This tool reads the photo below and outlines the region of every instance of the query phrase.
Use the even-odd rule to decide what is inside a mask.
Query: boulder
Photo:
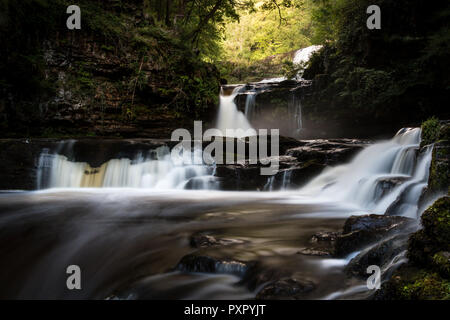
[[[328,251],[318,249],[314,248],[302,248],[296,253],[300,254],[312,256],[328,256],[332,254]]]
[[[324,242],[332,242],[336,241],[338,237],[341,233],[337,232],[327,231],[321,231],[316,233],[312,236],[310,241],[313,243]]]
[[[312,160],[328,165],[334,165],[346,162],[359,151],[363,148],[368,145],[368,141],[351,139],[336,139],[326,140],[321,139],[317,140],[303,140],[303,145],[287,150],[286,154],[293,157],[302,162]]]
[[[345,268],[346,273],[352,276],[357,276],[363,278],[368,278],[367,268],[372,265],[376,265],[383,269],[389,265],[395,258],[401,258],[407,248],[407,244],[408,234],[406,233],[401,234],[390,237],[364,250],[351,260]]]
[[[226,246],[236,244],[240,244],[244,243],[244,241],[235,239],[219,239],[207,234],[200,233],[200,234],[193,234],[190,240],[190,245],[195,248],[204,248],[209,247]]]
[[[390,216],[370,214],[371,215],[356,216],[352,216],[346,220],[342,235],[337,237],[335,247],[335,254],[338,256],[343,256],[385,238],[389,233],[405,229],[414,225],[415,220],[409,218],[397,216]]]
[[[291,300],[304,299],[306,295],[315,289],[315,285],[312,281],[304,279],[294,278],[284,278],[268,284],[261,289],[256,296],[256,300]]]
[[[174,269],[184,272],[203,272],[208,273],[231,274],[243,278],[249,267],[253,265],[253,262],[244,262],[236,260],[215,258],[210,256],[206,256],[190,254],[183,257]]]

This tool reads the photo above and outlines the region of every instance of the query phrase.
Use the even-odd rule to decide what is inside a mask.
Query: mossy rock
[[[428,189],[427,193],[431,195],[441,193],[445,193],[449,194],[450,178],[449,162],[450,160],[450,121],[439,121],[435,118],[431,118],[422,124],[422,140],[421,144],[422,146],[434,143],[431,165],[430,166],[430,172],[428,184]]]
[[[422,135],[422,145],[427,145],[435,142],[438,140],[440,131],[440,125],[439,120],[435,117],[433,117],[423,122],[421,126],[422,132],[421,137]]]
[[[429,237],[433,238],[438,245],[447,246],[450,250],[449,244],[450,246],[450,197],[446,196],[439,199],[430,207],[422,214],[422,223],[424,227],[425,232]]]
[[[390,281],[384,284],[383,285],[381,290],[377,294],[375,298],[378,299],[401,300],[450,300],[450,280],[443,278],[437,273],[407,265],[403,265],[396,271]]]
[[[442,251],[437,253],[432,257],[433,263],[434,268],[437,269],[440,274],[445,277],[450,277],[450,252],[446,251]]]
[[[439,199],[422,214],[422,224],[424,228],[415,233],[410,237],[408,245],[408,257],[414,264],[425,266],[433,264],[433,256],[437,253],[443,251],[450,251],[450,197],[446,196]]]
[[[430,173],[428,186],[429,192],[434,193],[441,193],[443,192],[449,194],[450,178],[450,171],[449,167],[450,155],[450,140],[440,140],[434,144],[432,157],[432,161],[430,167]],[[443,136],[448,135],[445,132]]]

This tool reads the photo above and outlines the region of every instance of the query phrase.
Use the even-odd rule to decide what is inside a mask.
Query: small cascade
[[[365,149],[357,155],[352,162],[348,164],[330,168],[314,179],[301,190],[302,194],[339,201],[344,201],[355,204],[364,209],[383,215],[396,202],[400,199],[402,204],[389,214],[400,214],[404,216],[417,217],[419,199],[427,183],[432,151],[432,147],[425,148],[419,155],[419,150],[421,130],[417,128],[406,128],[400,130],[393,139],[375,144]]]
[[[238,109],[234,101],[235,97],[244,89],[244,86],[237,86],[233,91],[231,95],[225,95],[221,91],[220,99],[219,112],[217,124],[217,128],[225,135],[227,129],[231,130],[235,130],[235,137],[241,137],[247,135],[256,134],[256,131],[253,129],[245,115],[240,111]],[[242,132],[236,132],[237,130]]]
[[[313,46],[306,47],[298,50],[295,54],[293,60],[293,64],[297,64],[296,65],[307,62],[310,58],[313,53],[321,49],[322,47],[322,45],[311,45]]]
[[[254,92],[247,94],[246,98],[245,107],[245,116],[247,120],[251,121],[254,115],[255,111],[255,105],[257,92],[252,93]]]
[[[198,152],[194,152],[188,157],[173,160],[168,147],[164,146],[158,148],[145,157],[141,154],[132,160],[126,158],[118,159],[112,159],[98,167],[93,168],[88,163],[71,161],[65,156],[58,154],[50,154],[47,150],[43,150],[39,159],[37,179],[38,183],[38,189],[51,188],[138,188],[161,189],[214,189],[218,188],[218,183],[212,175],[214,168],[204,165],[194,164],[199,162],[194,160],[202,154]],[[190,163],[181,163],[188,158],[192,159]]]
[[[303,126],[302,121],[302,114],[300,97],[295,93],[293,93],[292,96],[291,101],[288,102],[288,111],[290,122],[291,131],[295,133],[296,137],[299,134]]]
[[[270,176],[267,180],[267,181],[263,188],[264,191],[273,191],[274,187],[274,184],[275,176]]]
[[[267,179],[267,181],[263,188],[263,191],[269,191],[280,190],[280,191],[284,190],[288,190],[291,184],[291,178],[293,170],[286,170],[281,173],[277,175],[271,176]]]

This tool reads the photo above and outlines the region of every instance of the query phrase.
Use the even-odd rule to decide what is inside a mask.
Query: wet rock
[[[433,255],[432,259],[433,261],[433,267],[443,276],[449,278],[450,276],[450,252],[448,251],[442,251]]]
[[[325,231],[321,231],[316,233],[312,236],[310,241],[313,243],[322,242],[332,242],[337,240],[337,238],[340,234],[339,232]]]
[[[409,218],[397,216],[389,216],[370,214],[372,215],[352,216],[346,220],[342,235],[338,236],[335,246],[335,254],[338,256],[342,256],[352,252],[384,238],[391,232],[402,230],[414,225],[415,220]]]
[[[353,276],[358,276],[363,278],[367,278],[367,268],[372,265],[376,265],[383,269],[391,263],[399,262],[393,260],[400,260],[404,257],[407,247],[408,234],[400,234],[402,235],[397,235],[384,240],[377,244],[364,250],[349,262],[345,269],[346,273]]]
[[[423,198],[425,203],[436,195],[441,193],[445,194],[449,194],[450,180],[450,121],[441,121],[439,129],[435,138],[426,142],[430,143],[434,143],[432,157],[429,174],[428,185],[426,194]],[[424,136],[424,128],[422,128],[422,137],[423,141],[428,140]],[[426,146],[422,147],[426,149]]]
[[[316,140],[304,141],[304,145],[287,150],[286,154],[297,158],[298,161],[302,162],[312,160],[328,165],[334,165],[348,161],[354,155],[363,148],[368,145],[367,141],[348,139],[344,139],[324,140],[320,139]]]
[[[380,199],[387,195],[391,190],[400,185],[409,179],[409,177],[405,176],[400,176],[396,177],[384,178],[378,180],[375,192],[375,199]],[[398,204],[402,203],[400,200]],[[405,193],[407,192],[403,193],[401,194],[407,194]],[[388,214],[386,213],[386,215],[390,215]]]
[[[261,175],[261,165],[252,165],[245,162],[237,164],[223,165],[217,165],[215,176],[219,178],[221,189],[226,190],[261,190],[259,191],[279,190],[283,188],[298,188],[305,184],[320,173],[325,167],[325,165],[314,161],[298,162],[294,157],[288,156],[279,156],[277,159],[280,169],[275,175],[271,176]]]
[[[185,272],[203,272],[208,273],[231,274],[243,278],[249,267],[253,266],[254,262],[244,262],[236,260],[228,259],[224,259],[214,258],[209,256],[205,256],[199,255],[191,254],[183,257],[177,265],[176,268],[177,270]]]
[[[311,281],[303,279],[293,278],[284,278],[286,279],[281,279],[267,285],[257,294],[256,299],[261,300],[288,300],[304,299],[306,295],[315,289],[315,284]]]
[[[450,197],[446,196],[439,199],[422,214],[421,220],[424,228],[413,234],[409,239],[408,252],[408,257],[412,263],[422,266],[426,266],[433,263],[432,257],[437,253],[443,251],[450,251]]]
[[[314,248],[302,248],[296,253],[300,254],[312,256],[327,256],[331,255],[331,253],[327,251],[321,250]]]
[[[204,234],[195,234],[191,237],[190,241],[190,245],[195,248],[204,248],[208,247],[225,246],[244,243],[245,242],[240,240],[234,239],[218,239],[210,235]]]
[[[402,265],[393,275],[390,280],[383,284],[381,289],[376,295],[375,299],[404,299],[408,300],[417,299],[448,299],[449,295],[448,285],[450,281],[450,263],[449,259],[450,255],[450,211],[449,209],[450,197],[446,196],[439,199],[422,214],[422,222],[423,228],[409,236],[407,256],[409,260],[407,264]]]
[[[382,284],[381,289],[376,291],[374,299],[377,300],[447,300],[449,296],[448,282],[449,282],[448,278],[444,278],[437,273],[425,268],[423,269],[408,263],[401,266],[395,271],[390,280]]]
[[[397,228],[405,224],[412,222],[413,220],[409,218],[404,217],[369,214],[371,215],[353,216],[349,217],[346,221],[344,225],[343,232],[345,234],[350,233],[354,231],[378,231],[379,229],[389,231],[390,229]]]
[[[268,267],[264,266],[261,262],[252,263],[252,264],[243,278],[241,283],[246,285],[252,291],[264,285],[278,280],[289,276],[290,274],[281,268],[276,268]]]

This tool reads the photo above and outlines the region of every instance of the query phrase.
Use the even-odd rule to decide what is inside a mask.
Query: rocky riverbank
[[[426,122],[423,128],[425,143],[434,143],[434,148],[427,193],[428,198],[438,195],[443,195],[430,206],[423,214],[421,218],[421,229],[410,236],[407,245],[407,254],[408,262],[400,267],[392,276],[390,280],[383,284],[382,289],[376,294],[377,299],[401,300],[422,299],[450,299],[450,222],[449,171],[450,139],[449,132],[450,126],[448,122],[439,122],[435,120]]]

